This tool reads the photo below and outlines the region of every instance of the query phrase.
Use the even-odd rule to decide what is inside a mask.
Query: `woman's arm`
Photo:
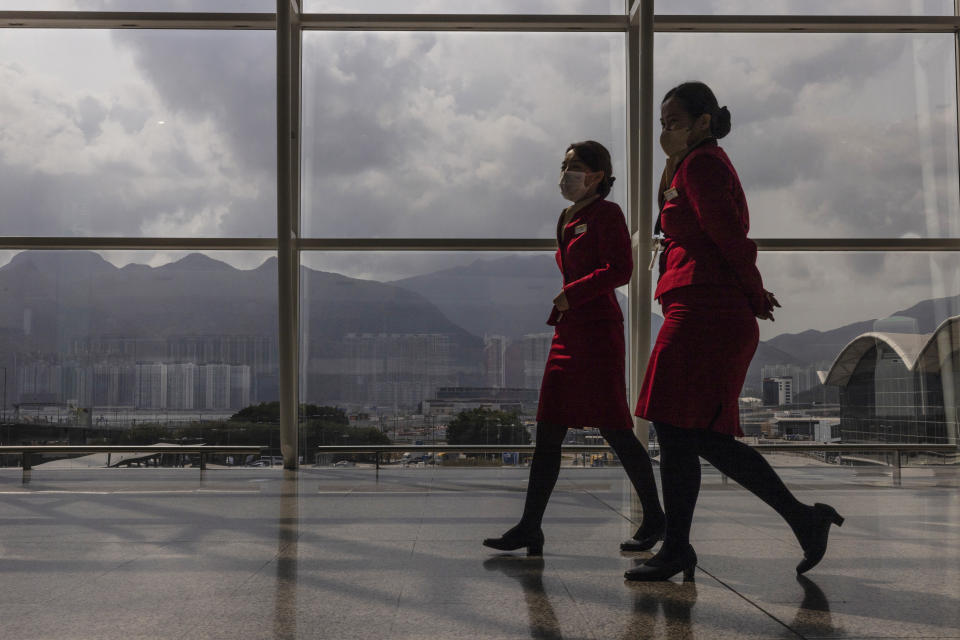
[[[698,218],[699,225],[718,248],[722,256],[734,272],[749,300],[754,313],[760,315],[769,311],[769,303],[763,287],[762,278],[756,266],[757,248],[755,243],[747,237],[747,231],[739,217],[731,185],[736,179],[725,163],[715,156],[703,154],[690,158],[684,168],[686,194]]]
[[[563,286],[563,293],[570,308],[575,308],[595,298],[605,294],[629,282],[633,272],[631,241],[624,217],[619,208],[614,206],[602,212],[591,223],[596,228],[601,266],[584,276]]]

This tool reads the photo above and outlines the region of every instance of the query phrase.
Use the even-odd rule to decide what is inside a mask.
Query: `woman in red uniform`
[[[536,439],[523,515],[519,523],[499,538],[487,538],[482,544],[502,551],[526,547],[529,555],[541,554],[544,539],[541,527],[542,516],[559,474],[562,442],[568,428],[596,427],[615,451],[639,496],[644,514],[642,525],[629,543],[636,550],[649,549],[662,537],[664,521],[649,456],[632,431],[633,423],[626,401],[623,316],[614,289],[629,282],[633,269],[630,236],[620,207],[606,199],[614,180],[609,152],[598,142],[588,141],[570,144],[563,159],[560,186],[563,197],[574,203],[562,213],[557,226],[558,251],[555,256],[564,280],[547,323],[556,327],[541,386]]]
[[[642,565],[625,573],[630,580],[664,580],[683,571],[686,577],[692,575],[697,559],[688,537],[700,484],[700,456],[762,499],[788,521],[805,554],[796,571],[803,574],[823,557],[831,524],[844,521],[832,507],[819,503],[809,507],[797,501],[762,455],[740,441],[738,398],[758,342],[757,318],[773,320],[772,309],[779,304],[771,293],[764,290],[756,265],[757,245],[747,238],[749,219],[745,197],[735,170],[716,140],[730,131],[730,115],[726,107],[720,108],[712,91],[703,83],[689,82],[668,91],[661,106],[661,145],[668,158],[660,187],[661,210],[657,228],[665,234],[660,262],[660,276],[655,293],[664,310],[664,322],[652,351],[635,414],[653,422],[659,436],[666,525],[665,541],[659,552]]]

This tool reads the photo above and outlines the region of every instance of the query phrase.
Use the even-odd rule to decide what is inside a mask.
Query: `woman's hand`
[[[782,307],[773,293],[765,290],[764,292],[765,300],[764,311],[755,314],[758,319],[775,321],[773,314],[773,309]]]
[[[553,299],[553,303],[559,311],[563,312],[564,311],[569,310],[570,307],[568,301],[564,292],[562,292]]]

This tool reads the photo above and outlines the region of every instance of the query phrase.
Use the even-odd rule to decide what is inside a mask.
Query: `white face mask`
[[[663,130],[660,135],[660,145],[666,155],[671,156],[678,154],[686,149],[691,132],[691,127],[685,129]]]
[[[561,173],[559,186],[562,196],[566,199],[572,202],[576,202],[581,199],[587,190],[585,182],[586,172],[568,170]]]

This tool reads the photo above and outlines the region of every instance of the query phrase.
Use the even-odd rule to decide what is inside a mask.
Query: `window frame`
[[[651,170],[654,144],[653,39],[657,32],[750,33],[954,33],[955,88],[960,102],[960,0],[954,0],[954,16],[890,16],[654,15],[654,0],[625,0],[623,15],[378,14],[302,13],[300,0],[277,0],[275,13],[31,11],[0,11],[0,29],[136,29],[275,30],[277,49],[277,236],[265,238],[65,237],[30,237],[0,236],[0,248],[11,250],[159,250],[269,250],[277,252],[281,423],[280,434],[285,468],[297,468],[297,408],[299,404],[299,264],[302,251],[554,251],[555,242],[543,238],[300,238],[300,152],[301,38],[305,30],[365,31],[369,30],[535,32],[623,32],[627,39],[626,53],[628,190],[625,210],[634,242],[636,268],[629,294],[629,330],[635,354],[648,354],[652,291],[644,267],[650,260],[650,247],[646,237],[652,226],[652,210],[639,204],[652,202],[653,187]],[[781,238],[756,239],[759,251],[854,252],[875,251],[960,252],[960,238]],[[630,395],[636,395],[647,360],[641,355],[630,359]],[[645,440],[647,431],[645,422],[637,419],[638,435]]]

